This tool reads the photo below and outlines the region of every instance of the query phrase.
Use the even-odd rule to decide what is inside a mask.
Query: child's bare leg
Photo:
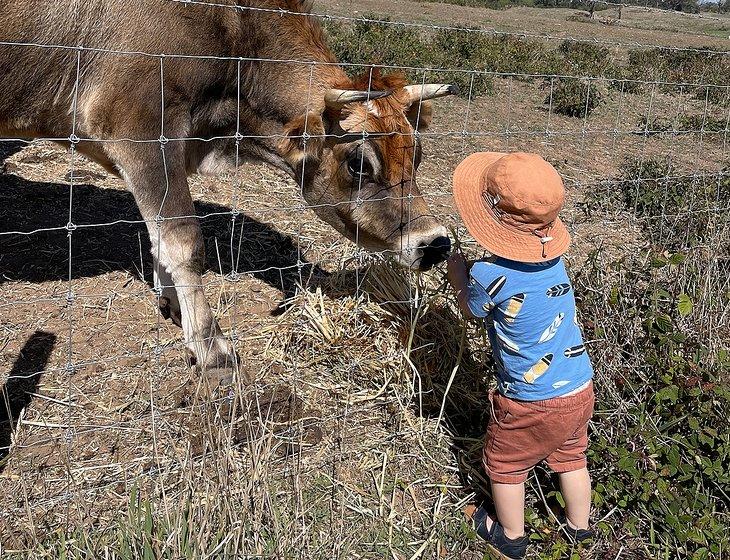
[[[582,469],[559,474],[559,478],[561,490],[566,506],[566,517],[571,527],[575,529],[587,529],[589,524],[589,518],[591,499],[591,485],[590,476],[586,467]]]
[[[514,484],[508,484],[493,482],[491,483],[492,495],[498,520],[503,527],[506,536],[510,539],[515,539],[524,535],[524,504],[525,496],[524,483]]]

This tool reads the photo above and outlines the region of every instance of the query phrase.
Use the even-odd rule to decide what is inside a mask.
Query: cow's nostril
[[[451,249],[451,244],[450,239],[446,236],[439,236],[427,243],[422,243],[419,248],[422,250],[422,256],[419,269],[423,270],[427,270],[446,259]]]
[[[449,253],[451,249],[451,244],[450,239],[446,236],[439,236],[432,241],[429,245],[436,250],[440,251],[445,254]]]

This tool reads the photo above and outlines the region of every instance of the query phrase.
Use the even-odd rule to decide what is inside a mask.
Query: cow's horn
[[[410,96],[411,102],[421,101],[438,98],[450,95],[456,95],[460,92],[458,86],[447,84],[424,84],[422,85],[409,85],[404,88]]]
[[[325,103],[328,108],[335,109],[340,109],[349,103],[364,102],[371,100],[379,99],[390,95],[393,91],[370,91],[331,89],[325,94]]]

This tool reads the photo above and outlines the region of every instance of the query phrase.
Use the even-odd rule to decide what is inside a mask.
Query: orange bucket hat
[[[484,152],[470,155],[458,165],[454,173],[453,192],[457,208],[467,228],[476,241],[495,255],[512,260],[531,263],[549,260],[562,255],[567,249],[571,240],[569,233],[558,216],[565,200],[565,191],[562,179],[552,165],[536,154]]]

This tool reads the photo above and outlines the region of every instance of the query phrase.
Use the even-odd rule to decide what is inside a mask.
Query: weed
[[[663,242],[667,250],[676,251],[708,242],[728,219],[716,209],[730,202],[730,176],[726,169],[717,174],[708,174],[697,171],[685,174],[666,161],[649,159],[645,161],[635,161],[627,164],[618,185],[626,207],[633,210],[648,235]]]
[[[681,86],[663,86],[663,91],[670,93],[692,93],[697,99],[705,99],[718,104],[726,102],[728,93],[726,86],[730,81],[730,56],[723,52],[714,51],[710,48],[704,48],[697,51],[685,51],[654,48],[652,49],[639,49],[629,51],[628,70],[631,76],[637,79],[661,81],[682,84],[709,84],[701,87]]]
[[[722,317],[730,302],[730,293],[722,288],[730,260],[730,245],[725,241],[730,221],[724,208],[730,201],[730,183],[726,170],[713,174],[680,169],[661,159],[627,161],[620,176],[603,190],[594,190],[590,196],[597,208],[623,208],[637,220],[650,243],[648,248],[605,263],[597,249],[575,279],[581,316],[589,339],[602,341],[603,352],[595,362],[597,370],[607,372],[598,391],[601,396],[589,454],[595,480],[594,503],[598,509],[617,507],[616,522],[600,524],[601,529],[615,531],[619,525],[622,535],[645,542],[641,547],[650,558],[673,557],[681,550],[681,557],[702,560],[721,557],[728,544],[725,518],[730,502],[727,491],[730,475],[730,432],[723,427],[730,412],[730,353],[722,340],[729,336]]]

